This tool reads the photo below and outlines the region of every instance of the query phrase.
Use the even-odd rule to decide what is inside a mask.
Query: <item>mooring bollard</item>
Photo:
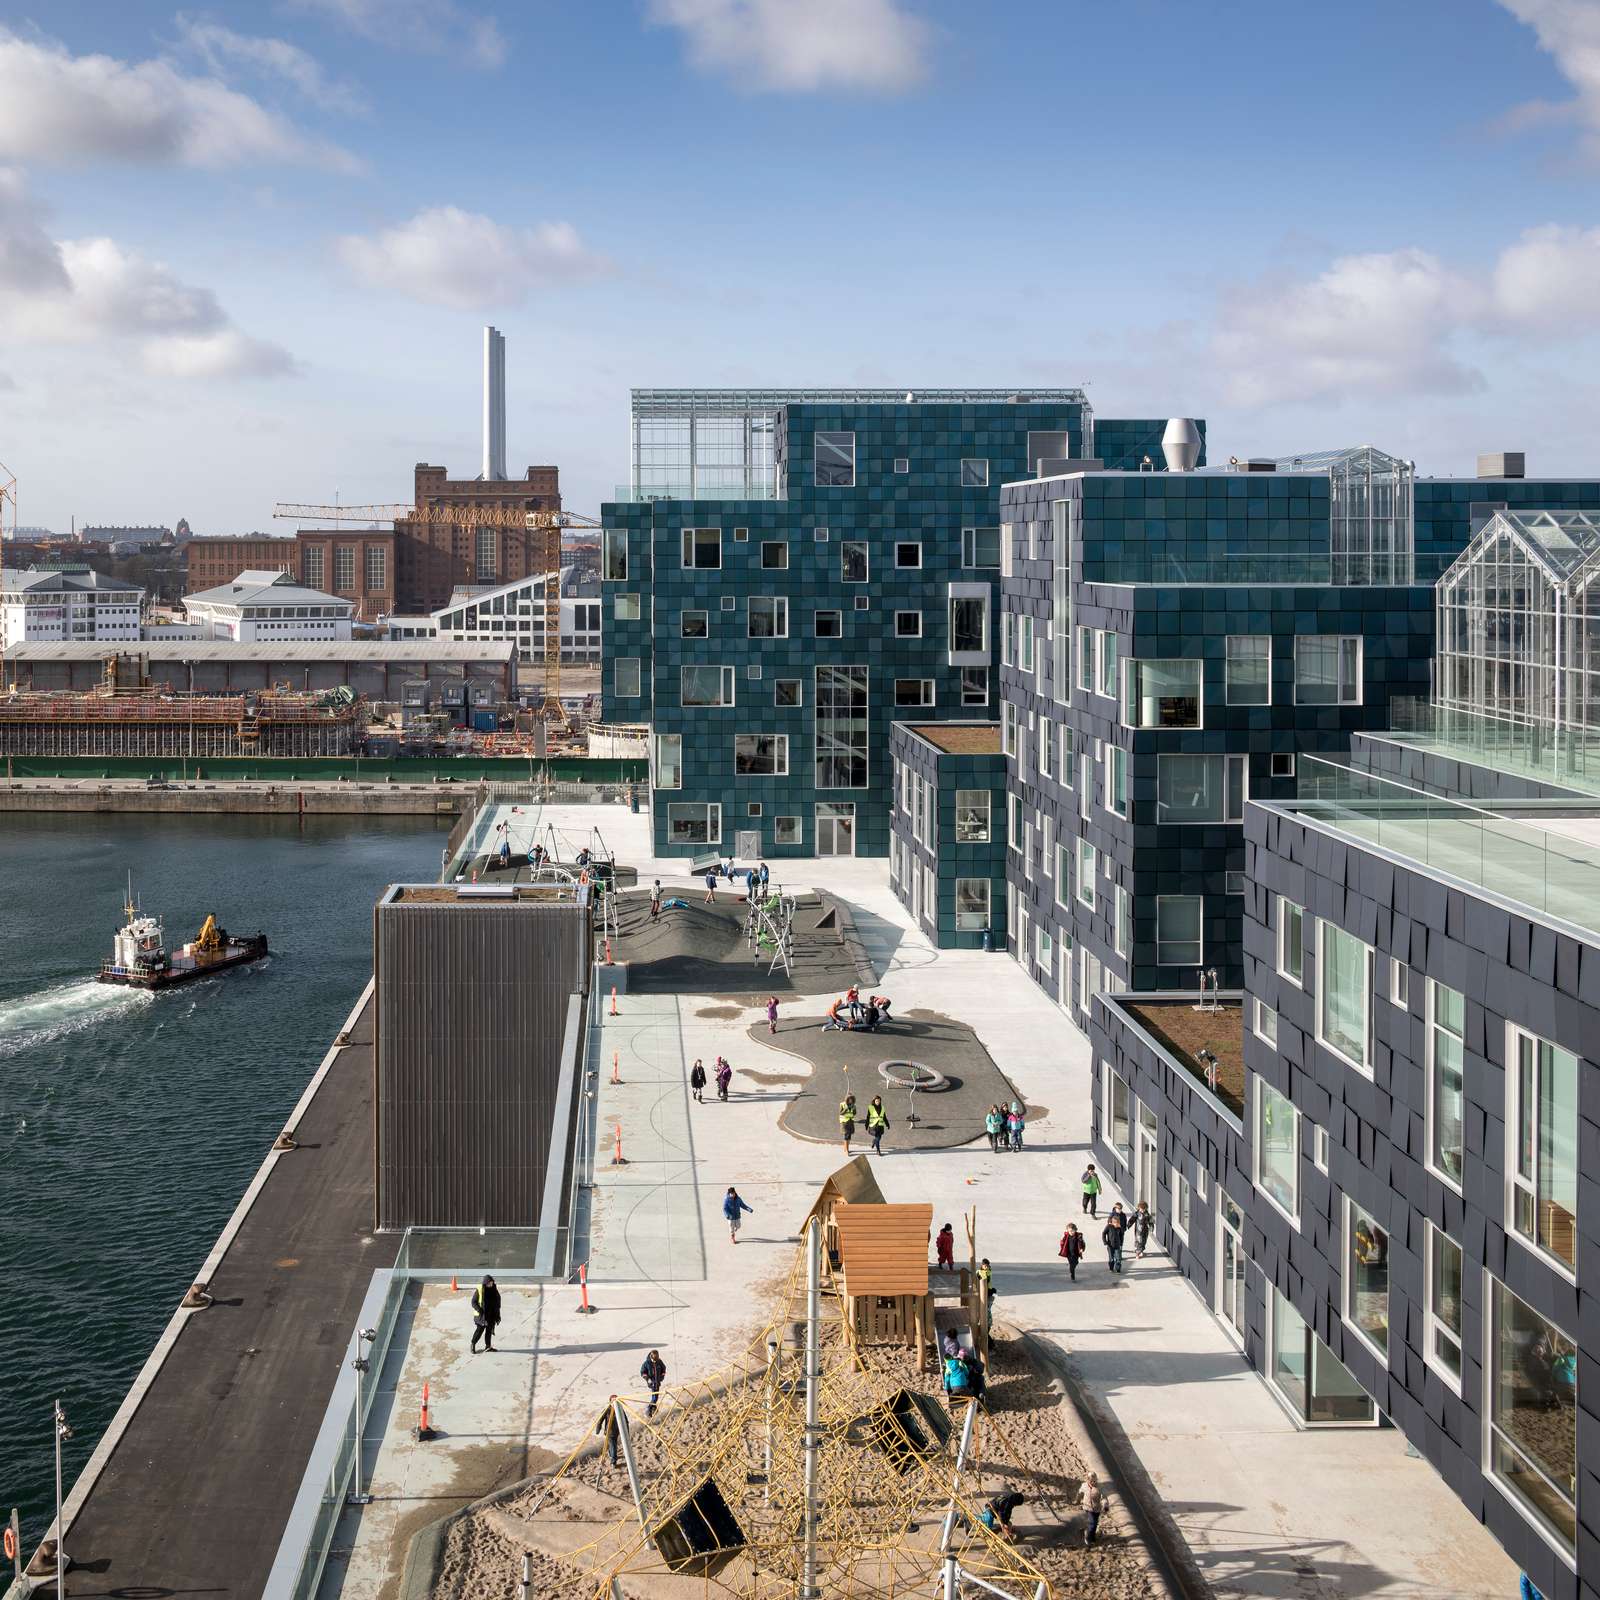
[[[615,1016],[619,1015],[617,1004],[617,988],[614,984],[611,988],[610,1015]]]
[[[615,1136],[614,1153],[611,1165],[622,1165],[627,1163],[622,1153],[622,1133],[620,1121],[615,1124]]]

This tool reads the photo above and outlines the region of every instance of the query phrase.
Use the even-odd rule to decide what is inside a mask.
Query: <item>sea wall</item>
[[[0,812],[71,813],[143,812],[194,815],[238,814],[307,815],[393,815],[432,816],[448,822],[476,803],[476,786],[442,787],[437,785],[357,784],[288,785],[272,783],[180,784],[159,790],[135,783],[35,780],[0,784]]]

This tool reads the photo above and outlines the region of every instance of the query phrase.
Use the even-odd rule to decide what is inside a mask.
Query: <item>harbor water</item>
[[[19,1507],[29,1548],[54,1516],[51,1401],[60,1396],[75,1434],[66,1446],[65,1482],[75,1479],[370,975],[372,905],[388,882],[435,879],[445,835],[431,821],[238,817],[0,815],[0,1518]],[[93,981],[119,924],[129,871],[145,910],[163,916],[169,950],[192,938],[209,911],[233,933],[266,932],[272,953],[265,961],[152,995]]]

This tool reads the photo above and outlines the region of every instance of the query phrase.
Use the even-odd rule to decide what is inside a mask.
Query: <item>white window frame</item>
[[[1057,842],[1056,849],[1057,853],[1054,894],[1056,904],[1066,910],[1071,911],[1075,895],[1076,839],[1061,838]]]
[[[1387,1370],[1390,1364],[1388,1350],[1379,1347],[1359,1323],[1354,1302],[1355,1281],[1351,1266],[1353,1250],[1353,1213],[1359,1203],[1350,1195],[1344,1193],[1342,1200],[1342,1232],[1340,1314],[1346,1330]],[[1386,1258],[1392,1272],[1393,1247],[1394,1241],[1391,1229],[1375,1220],[1374,1224],[1381,1227],[1387,1241]],[[1386,1292],[1391,1312],[1393,1308],[1392,1276]],[[1388,1341],[1393,1342],[1395,1331],[1391,1314]]]
[[[760,540],[760,549],[758,570],[767,571],[785,571],[789,569],[789,540]],[[767,558],[769,550],[781,553],[781,561],[770,564]]]
[[[1313,1125],[1313,1138],[1312,1159],[1314,1167],[1322,1174],[1328,1175],[1330,1170],[1330,1136],[1327,1128],[1322,1125]]]
[[[956,833],[954,841],[958,845],[990,842],[992,837],[992,792],[987,789],[957,789],[954,794],[954,804],[956,820]],[[963,807],[976,816],[980,809],[979,802],[981,798],[981,831],[975,831],[967,838],[961,834]]]
[[[1409,966],[1398,958],[1391,958],[1390,971],[1389,999],[1391,1004],[1404,1011],[1409,1011]]]
[[[1189,1243],[1190,1231],[1188,1219],[1191,1215],[1192,1199],[1191,1187],[1188,1179],[1178,1164],[1170,1164],[1169,1189],[1172,1196],[1172,1206],[1170,1220],[1173,1233],[1185,1244]]]
[[[1325,918],[1316,918],[1316,954],[1318,978],[1318,993],[1314,1007],[1316,1041],[1338,1060],[1368,1079],[1374,1079],[1373,998],[1375,953],[1372,946]],[[1352,941],[1364,951],[1362,992],[1362,1027],[1364,1060],[1356,1061],[1328,1039],[1324,1031],[1324,1013],[1329,993],[1325,964],[1326,935],[1329,931]]]
[[[1277,956],[1277,970],[1279,975],[1298,988],[1304,990],[1306,936],[1306,908],[1280,895],[1278,899]],[[1286,934],[1291,910],[1298,915],[1300,928],[1300,972],[1298,976],[1290,972],[1286,964]]]
[[[672,823],[672,814],[674,810],[690,810],[703,807],[706,813],[707,837],[703,843],[707,846],[720,844],[722,837],[722,807],[720,802],[683,801],[685,802],[668,802],[667,819],[670,839]]]
[[[1203,966],[1205,961],[1205,909],[1203,896],[1192,894],[1156,895],[1156,965],[1182,968]],[[1171,900],[1198,901],[1201,907],[1199,934],[1200,953],[1196,960],[1181,962],[1162,962],[1160,954],[1162,943],[1160,934],[1161,918],[1161,909],[1164,903]],[[1168,944],[1176,942],[1169,939]]]
[[[642,698],[642,657],[619,657],[614,660],[613,681],[613,693],[615,698]],[[629,690],[621,687],[621,676],[623,669],[631,666],[633,688]]]
[[[1023,850],[1022,798],[1016,791],[1008,791],[1007,796],[1007,811],[1008,833],[1007,846],[1009,850],[1021,855]]]
[[[681,530],[680,569],[700,571],[709,570],[722,570],[722,532],[721,528],[697,527],[686,527]],[[702,534],[715,534],[717,559],[714,563],[702,563],[698,559],[690,560],[691,554],[698,556],[698,536]]]
[[[1257,1037],[1275,1048],[1277,1044],[1277,1012],[1270,1007],[1258,996],[1254,1002],[1254,1016],[1252,1020],[1252,1027]]]
[[[1223,666],[1225,703],[1231,706],[1237,705],[1242,707],[1267,706],[1272,704],[1273,658],[1273,636],[1269,634],[1230,634],[1225,637]],[[1266,699],[1235,699],[1232,693],[1231,675],[1229,669],[1231,661],[1227,646],[1235,639],[1265,640],[1267,646],[1266,657]]]
[[[923,613],[919,610],[895,610],[894,615],[894,638],[901,639],[921,638],[923,634]],[[906,632],[902,626],[906,619],[913,619],[915,629]]]
[[[1096,849],[1086,837],[1078,836],[1075,856],[1076,870],[1075,892],[1079,904],[1092,911],[1095,905],[1095,885]]]
[[[858,480],[858,461],[856,435],[855,431],[820,429],[813,432],[813,486],[817,489],[855,488]],[[849,460],[849,482],[821,482],[818,471],[823,439],[830,441],[827,448],[842,451],[845,447],[840,441],[848,440]],[[838,464],[830,462],[830,469],[835,469]]]
[[[935,703],[935,680],[928,678],[895,678],[894,682],[893,695],[893,704],[902,709],[932,707]],[[920,697],[914,700],[901,699],[900,688],[901,684],[918,684]]]
[[[1427,1171],[1457,1194],[1464,1194],[1461,1178],[1452,1176],[1434,1163],[1436,1084],[1436,989],[1451,987],[1428,978],[1425,982],[1425,1086],[1424,1129],[1425,1137],[1424,1164]],[[1463,1035],[1462,1039],[1463,1063],[1463,1080],[1465,1065],[1465,997],[1463,993]],[[1508,1056],[1508,1079],[1511,1062]],[[1463,1147],[1465,1143],[1465,1130],[1463,1126]]]
[[[921,541],[897,540],[894,543],[894,565],[896,570],[920,570],[923,565],[923,549]],[[905,562],[901,558],[902,552],[907,550],[915,552],[915,560]]]
[[[1300,1230],[1299,1204],[1301,1187],[1299,1167],[1302,1148],[1301,1131],[1302,1113],[1290,1098],[1278,1091],[1258,1074],[1253,1074],[1255,1091],[1252,1096],[1250,1134],[1252,1185],[1258,1194],[1296,1229]],[[1290,1107],[1294,1119],[1293,1158],[1295,1211],[1288,1211],[1261,1183],[1263,1142],[1262,1125],[1265,1091],[1270,1091]]]
[[[1119,640],[1115,630],[1098,630],[1097,648],[1096,693],[1115,702],[1118,696],[1119,660]]]
[[[724,709],[734,706],[736,702],[736,674],[732,665],[719,665],[721,698],[715,702],[687,702],[683,696],[684,674],[690,670],[701,670],[712,663],[693,663],[680,666],[679,705],[696,710]]]
[[[1040,776],[1054,781],[1054,763],[1055,731],[1041,710],[1037,740],[1037,769]]]
[[[1047,814],[1041,813],[1040,821],[1041,841],[1041,869],[1043,877],[1050,878],[1053,871],[1053,819]]]
[[[764,731],[735,733],[734,738],[734,774],[736,779],[761,780],[777,777],[786,777],[790,774],[789,751],[789,738],[787,734]],[[769,773],[739,772],[739,741],[769,738],[776,741],[774,752],[774,770]]]
[[[1293,702],[1297,705],[1316,705],[1329,706],[1360,705],[1364,703],[1364,640],[1362,635],[1336,635],[1309,634],[1296,636],[1294,654],[1295,681]],[[1302,698],[1300,661],[1301,647],[1328,640],[1336,641],[1335,658],[1337,663],[1343,654],[1343,646],[1353,641],[1355,645],[1355,682],[1353,695],[1347,695],[1342,681],[1336,682],[1334,699],[1307,700]]]
[[[747,638],[787,639],[789,635],[789,602],[787,596],[761,595],[747,596]],[[769,603],[773,609],[774,632],[768,634],[757,634],[753,632],[753,616],[752,607],[758,602]],[[779,622],[781,616],[781,628]]]
[[[989,486],[990,478],[990,464],[987,458],[961,458],[958,479],[959,488],[985,488]],[[981,475],[975,471],[969,473],[969,468],[981,468]]]
[[[1517,1146],[1520,1122],[1520,1093],[1517,1046],[1519,1038],[1527,1038],[1534,1047],[1535,1077],[1532,1100],[1536,1109],[1540,1101],[1538,1046],[1542,1044],[1569,1056],[1577,1054],[1525,1027],[1508,1020],[1505,1026],[1505,1148],[1504,1181],[1505,1196],[1504,1227],[1507,1238],[1516,1241],[1541,1262],[1573,1284],[1577,1281],[1575,1267],[1520,1230],[1516,1222],[1516,1199],[1518,1190],[1527,1190],[1528,1186],[1517,1173]],[[1533,1147],[1534,1174],[1531,1191],[1535,1212],[1537,1216],[1539,1181],[1538,1169],[1540,1140],[1536,1123]],[[1581,1159],[1576,1155],[1577,1133],[1574,1129],[1575,1167],[1581,1172]],[[1583,1059],[1578,1057],[1578,1075],[1581,1086]],[[1576,1214],[1573,1229],[1577,1233]]]
[[[843,638],[843,611],[838,608],[821,607],[813,611],[813,638]],[[838,620],[834,631],[830,633],[819,631],[821,619],[826,616],[830,616]]]
[[[954,926],[956,932],[981,932],[991,926],[991,914],[992,894],[991,880],[985,876],[963,876],[955,879]],[[981,885],[983,905],[981,914],[975,911],[962,911],[961,906],[963,885]]]
[[[1099,667],[1099,630],[1080,624],[1077,631],[1076,670],[1076,686],[1080,692],[1091,695],[1098,692]]]
[[[1205,728],[1206,722],[1206,673],[1203,659],[1191,657],[1129,657],[1123,661],[1121,718],[1123,726],[1140,731],[1170,731],[1175,727],[1191,731]],[[1176,724],[1165,727],[1159,723],[1145,724],[1132,720],[1136,704],[1140,667],[1180,661],[1197,668],[1197,684],[1195,693],[1197,721],[1192,724]]]
[[[1113,950],[1119,957],[1126,959],[1130,956],[1132,940],[1132,898],[1129,890],[1120,884],[1115,887],[1115,919],[1113,933]]]
[[[1429,1220],[1425,1225],[1424,1272],[1424,1313],[1425,1327],[1424,1360],[1431,1370],[1457,1395],[1461,1395],[1464,1364],[1464,1318],[1461,1330],[1453,1330],[1439,1317],[1434,1304],[1434,1267],[1437,1238],[1443,1238],[1456,1251],[1461,1260],[1462,1299],[1465,1300],[1466,1262],[1465,1252],[1448,1233]],[[1453,1372],[1439,1361],[1435,1353],[1436,1335],[1439,1331],[1456,1346],[1458,1370]]]
[[[1129,804],[1127,790],[1128,751],[1120,745],[1110,744],[1107,750],[1106,780],[1103,809],[1126,820],[1129,816]],[[1121,780],[1121,805],[1116,804],[1119,772]]]

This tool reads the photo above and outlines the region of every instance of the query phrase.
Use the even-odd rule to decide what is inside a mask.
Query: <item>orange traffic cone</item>
[[[611,988],[610,1011],[611,1016],[618,1016],[617,999],[617,988],[614,984]]]
[[[453,1271],[450,1288],[452,1293],[459,1292],[456,1273]]]
[[[621,1084],[619,1065],[619,1052],[614,1052],[613,1065],[613,1070],[610,1081],[613,1084]]]

